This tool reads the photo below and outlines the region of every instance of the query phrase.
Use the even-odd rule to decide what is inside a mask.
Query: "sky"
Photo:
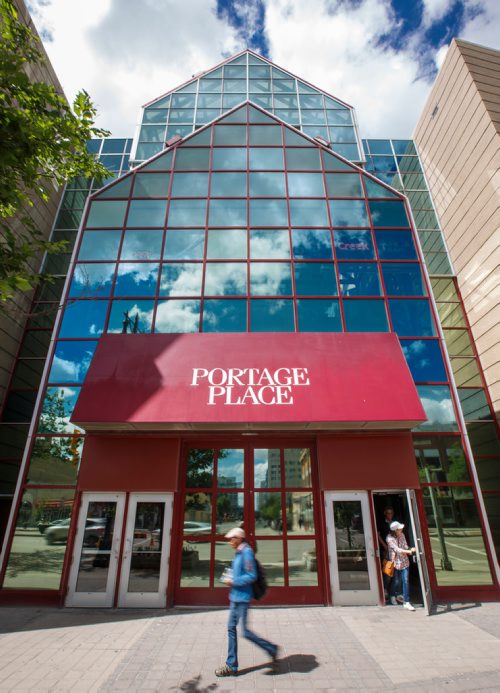
[[[114,137],[133,137],[141,106],[243,49],[251,48],[280,66],[355,107],[362,137],[410,138],[452,37],[457,37],[500,50],[500,2],[496,0],[84,0],[30,0],[28,4],[48,54],[67,96],[71,100],[79,89],[86,89],[98,110],[97,125],[111,131]]]

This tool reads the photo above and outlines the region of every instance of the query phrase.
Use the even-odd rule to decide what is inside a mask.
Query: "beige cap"
[[[239,538],[244,539],[246,536],[245,532],[242,528],[238,527],[231,529],[225,536],[225,538],[229,539],[234,538]]]

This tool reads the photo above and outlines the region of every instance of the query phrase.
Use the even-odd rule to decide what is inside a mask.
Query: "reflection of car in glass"
[[[183,533],[186,535],[194,535],[211,534],[212,531],[211,524],[198,522],[186,521],[183,527]]]
[[[44,533],[45,538],[46,542],[50,545],[60,541],[66,543],[68,537],[71,519],[67,518],[64,520],[58,520],[54,522],[49,524]]]
[[[51,522],[46,520],[40,520],[37,525],[38,531],[39,529],[40,534],[44,534],[46,530],[49,526],[54,526],[59,525],[68,521],[68,518],[64,518],[56,520],[55,520]]]
[[[64,520],[59,520],[52,523],[47,527],[44,534],[47,544],[51,545],[57,542],[67,543],[70,528],[71,518],[67,518]],[[99,518],[87,518],[86,523],[83,542],[84,546],[96,546],[103,535],[105,530],[105,519]]]

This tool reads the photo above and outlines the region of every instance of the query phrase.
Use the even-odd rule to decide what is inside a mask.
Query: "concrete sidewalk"
[[[271,671],[265,654],[249,642],[240,639],[240,673],[237,678],[217,679],[213,670],[225,661],[227,610],[121,610],[25,608],[0,608],[0,691],[185,691],[192,693],[211,691],[383,691],[403,689],[407,691],[500,691],[500,603],[438,606],[435,614],[428,618],[420,608],[413,614],[399,607],[289,608],[252,610],[250,624],[256,632],[280,644],[282,657],[276,672]]]

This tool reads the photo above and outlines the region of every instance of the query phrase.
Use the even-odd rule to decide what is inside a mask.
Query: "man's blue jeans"
[[[235,602],[231,601],[228,622],[228,656],[226,662],[227,666],[236,672],[238,669],[237,641],[237,625],[241,619],[242,633],[245,638],[251,641],[266,651],[271,657],[277,652],[277,646],[260,637],[248,629],[247,622],[247,617],[249,606],[249,602]]]
[[[400,593],[402,583],[403,600],[405,603],[410,601],[409,588],[409,566],[400,570],[394,569],[394,575],[392,581],[390,585],[390,597],[395,596]]]

